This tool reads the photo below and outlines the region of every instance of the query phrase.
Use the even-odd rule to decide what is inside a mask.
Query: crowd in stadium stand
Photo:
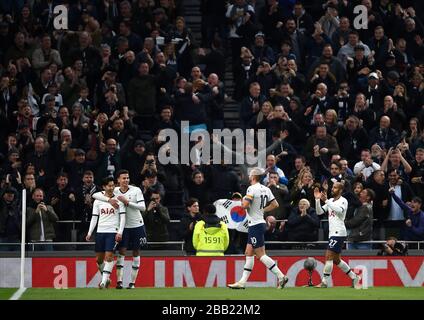
[[[159,149],[165,143],[158,140],[159,130],[169,128],[180,132],[182,121],[189,121],[191,128],[211,130],[228,127],[223,106],[232,99],[239,105],[239,127],[243,129],[266,129],[268,153],[264,167],[268,171],[263,183],[271,188],[280,205],[267,218],[266,240],[318,241],[320,225],[326,230],[325,216],[316,216],[313,190],[317,186],[331,195],[332,184],[343,181],[345,186],[343,196],[350,201],[346,224],[350,231],[349,240],[359,248],[362,241],[384,240],[389,236],[411,241],[424,240],[424,212],[420,210],[424,192],[424,2],[409,0],[348,0],[306,1],[281,0],[247,1],[201,0],[201,40],[197,42],[186,24],[183,0],[2,0],[0,4],[0,242],[19,242],[21,233],[21,191],[27,189],[27,228],[29,241],[71,241],[73,224],[60,222],[78,220],[76,241],[84,241],[91,216],[92,194],[100,190],[101,179],[124,169],[129,170],[131,182],[143,190],[147,210],[143,213],[149,241],[187,240],[204,207],[218,199],[229,199],[238,192],[244,195],[248,184],[249,166],[204,162],[162,165],[158,160]],[[61,3],[68,8],[68,30],[55,30],[53,9]],[[355,29],[353,6],[363,4],[367,9],[368,29]],[[243,235],[231,229],[229,250],[237,253],[243,246]],[[232,71],[235,89],[231,93],[226,89],[225,76]],[[246,153],[255,151],[251,145],[246,147]]]

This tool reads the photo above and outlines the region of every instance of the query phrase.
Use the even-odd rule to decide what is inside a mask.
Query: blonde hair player
[[[248,240],[245,251],[246,259],[242,276],[240,280],[227,286],[232,289],[244,289],[247,281],[252,271],[254,264],[254,255],[273,273],[278,277],[278,287],[283,289],[288,281],[288,277],[283,274],[278,267],[276,262],[265,254],[264,235],[266,228],[266,223],[264,219],[264,213],[271,211],[279,206],[270,189],[260,183],[261,179],[265,172],[260,168],[253,168],[250,173],[249,177],[250,185],[242,202],[242,207],[246,209],[249,217],[248,228]]]

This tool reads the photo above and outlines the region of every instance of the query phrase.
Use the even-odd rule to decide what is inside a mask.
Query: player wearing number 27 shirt
[[[362,286],[359,283],[361,278],[354,273],[346,262],[341,259],[341,252],[346,239],[347,233],[344,221],[348,207],[348,202],[342,195],[344,184],[337,182],[333,184],[332,190],[333,198],[327,199],[326,193],[321,191],[317,188],[314,189],[314,194],[316,205],[316,210],[318,215],[324,214],[324,212],[328,212],[329,231],[329,239],[325,257],[326,261],[324,266],[322,282],[315,287],[320,288],[327,288],[334,264],[335,264],[346,274],[352,279],[352,286],[359,290]],[[325,203],[322,207],[320,202],[324,202]]]
[[[242,203],[242,207],[247,210],[248,216],[248,239],[245,252],[246,258],[242,278],[236,282],[227,286],[232,289],[244,289],[254,265],[254,255],[272,272],[278,277],[278,287],[283,288],[289,280],[280,270],[274,260],[265,254],[264,236],[266,229],[266,223],[264,219],[264,213],[268,212],[278,207],[279,205],[269,188],[260,184],[261,179],[265,171],[260,168],[255,168],[250,172],[249,179],[251,184],[247,191]]]

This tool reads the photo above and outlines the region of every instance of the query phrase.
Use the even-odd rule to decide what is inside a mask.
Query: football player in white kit
[[[97,263],[99,270],[102,275],[102,280],[99,285],[99,289],[108,288],[110,284],[110,275],[113,268],[113,257],[115,245],[122,240],[122,235],[124,230],[126,218],[125,212],[125,208],[122,202],[119,202],[118,210],[108,203],[97,200],[95,200],[93,204],[92,218],[90,224],[88,233],[86,237],[86,241],[90,241],[93,232],[98,222],[95,244],[95,248]],[[104,196],[110,199],[114,197],[114,180],[111,176],[102,180],[102,185],[104,192]]]
[[[323,212],[328,212],[329,230],[329,239],[325,257],[326,262],[325,263],[323,273],[323,277],[321,283],[314,287],[321,288],[328,288],[328,280],[331,275],[334,263],[352,279],[352,284],[354,288],[361,289],[360,282],[361,277],[354,273],[346,262],[341,259],[341,253],[344,242],[347,236],[347,233],[344,221],[348,207],[348,201],[342,195],[344,184],[336,181],[333,185],[332,190],[333,198],[327,199],[326,193],[320,191],[318,187],[314,189],[314,194],[316,205],[316,211],[319,216],[325,213]],[[325,202],[325,206],[321,206],[321,201]]]
[[[245,252],[246,260],[242,277],[239,281],[228,285],[229,288],[236,289],[244,289],[247,281],[253,269],[255,256],[272,272],[278,277],[278,287],[282,289],[288,281],[288,277],[283,274],[278,267],[276,262],[265,254],[264,236],[266,229],[266,223],[264,219],[264,213],[268,212],[278,207],[279,205],[269,188],[259,183],[265,171],[260,168],[255,168],[251,170],[249,177],[250,184],[242,203],[242,207],[247,210],[249,220],[248,225],[248,239]]]
[[[137,187],[129,185],[130,179],[128,170],[121,170],[117,173],[118,187],[115,188],[114,193],[118,200],[124,203],[126,210],[126,223],[121,243],[119,245],[119,253],[116,264],[117,280],[117,289],[123,289],[123,269],[126,251],[127,249],[132,250],[133,256],[132,269],[130,282],[127,289],[134,289],[136,280],[138,274],[140,263],[140,248],[147,243],[146,233],[141,212],[146,209],[143,195],[141,189]],[[103,201],[108,201],[115,205],[116,200],[112,199],[106,199],[102,193],[94,193],[93,198]]]

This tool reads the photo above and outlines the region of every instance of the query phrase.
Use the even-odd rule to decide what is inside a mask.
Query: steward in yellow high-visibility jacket
[[[193,245],[196,250],[196,256],[223,256],[229,244],[229,232],[226,224],[215,215],[216,210],[215,206],[210,204],[205,206],[203,219],[197,222],[194,229],[193,238]]]

